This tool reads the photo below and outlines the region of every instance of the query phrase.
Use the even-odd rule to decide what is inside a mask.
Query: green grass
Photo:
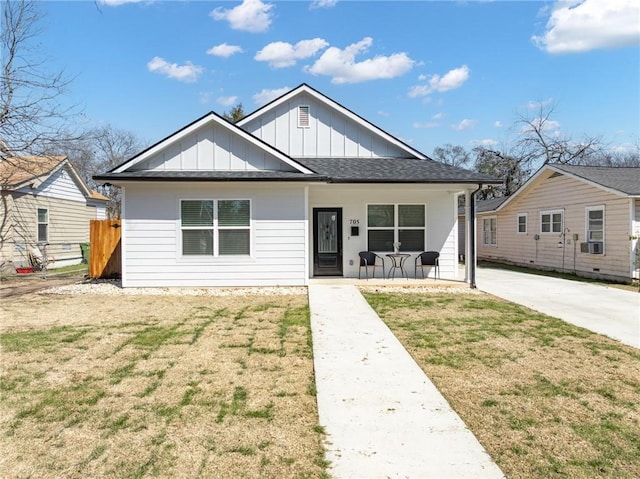
[[[488,451],[509,478],[528,478],[532,477],[585,479],[606,478],[634,479],[640,476],[640,404],[638,400],[640,389],[640,351],[591,332],[488,295],[474,294],[363,294]]]
[[[7,452],[3,457],[3,476],[10,477],[161,477],[251,477],[327,477],[321,431],[316,428],[318,419],[315,398],[306,394],[307,378],[313,377],[313,357],[308,341],[309,319],[305,296],[221,298],[203,297],[124,297],[120,298],[51,296],[45,300],[26,294],[5,305],[7,327],[0,334],[2,369],[0,415],[5,419],[0,426],[0,449]]]

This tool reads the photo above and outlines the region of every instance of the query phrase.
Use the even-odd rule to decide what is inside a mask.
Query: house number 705
[[[350,225],[359,225],[359,219],[350,219],[349,222]]]

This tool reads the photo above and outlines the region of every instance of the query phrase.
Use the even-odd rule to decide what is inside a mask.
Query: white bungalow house
[[[303,285],[316,276],[359,277],[359,251],[376,251],[391,266],[387,256],[398,242],[400,252],[412,255],[405,263],[408,274],[413,276],[415,255],[426,250],[440,251],[441,278],[458,279],[457,198],[500,180],[435,161],[307,85],[301,85],[234,124],[211,112],[95,179],[122,187],[122,286],[193,286]],[[473,286],[473,272],[466,275]]]
[[[108,198],[88,188],[65,156],[9,156],[0,161],[0,264],[4,270],[29,265],[28,254],[32,248],[37,248],[56,261],[48,266],[53,268],[80,263],[83,259],[81,245],[89,242],[90,219],[104,219]]]
[[[549,164],[540,169],[515,193],[507,198],[487,202],[485,207],[478,201],[477,225],[478,229],[478,259],[521,265],[533,268],[571,272],[581,276],[625,282],[640,278],[640,167],[608,167]]]

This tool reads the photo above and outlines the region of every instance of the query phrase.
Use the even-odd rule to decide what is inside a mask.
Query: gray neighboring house
[[[309,278],[320,276],[359,277],[359,251],[370,250],[382,255],[389,268],[394,245],[410,257],[405,264],[408,275],[413,275],[415,256],[425,250],[439,250],[441,278],[458,279],[457,205],[460,194],[468,197],[482,186],[501,183],[495,178],[439,163],[304,83],[234,124],[211,112],[95,179],[122,187],[122,281],[123,287],[307,285]],[[473,284],[473,270],[466,273]]]
[[[625,282],[640,278],[640,167],[607,167],[548,164],[535,173],[516,193],[493,203],[478,202],[477,229],[478,259],[497,261],[542,269],[572,272],[581,276]]]

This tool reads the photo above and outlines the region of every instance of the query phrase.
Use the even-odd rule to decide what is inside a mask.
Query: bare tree
[[[85,132],[82,139],[56,144],[56,150],[67,155],[74,167],[87,183],[91,187],[96,189],[110,199],[107,209],[108,217],[113,218],[120,218],[120,207],[121,193],[120,188],[112,185],[104,185],[96,184],[92,178],[95,174],[100,174],[112,169],[125,161],[140,151],[143,147],[143,143],[133,132],[108,125]]]
[[[79,113],[75,107],[64,106],[63,98],[69,83],[61,71],[50,73],[50,69],[45,65],[45,59],[36,37],[42,32],[39,25],[41,18],[37,2],[33,0],[8,0],[2,2],[1,8],[0,45],[1,65],[0,78],[0,139],[5,146],[0,153],[2,159],[20,155],[42,155],[44,151],[52,142],[75,137],[71,122]]]
[[[462,168],[468,165],[470,161],[470,155],[462,146],[449,144],[437,147],[433,151],[433,159],[442,163]]]
[[[489,190],[483,190],[481,193],[481,199],[487,199],[495,197],[511,196],[522,185],[531,174],[528,157],[493,149],[489,149],[481,146],[476,146],[473,151],[476,156],[475,168],[478,172],[502,179],[504,184]]]
[[[591,157],[599,153],[602,148],[601,138],[594,136],[584,136],[581,140],[577,141],[563,135],[558,128],[558,123],[551,118],[557,107],[555,103],[540,102],[535,115],[520,115],[514,126],[520,127],[517,146],[526,153],[530,160],[535,166],[540,167],[550,163],[573,164],[583,164],[588,163]]]

